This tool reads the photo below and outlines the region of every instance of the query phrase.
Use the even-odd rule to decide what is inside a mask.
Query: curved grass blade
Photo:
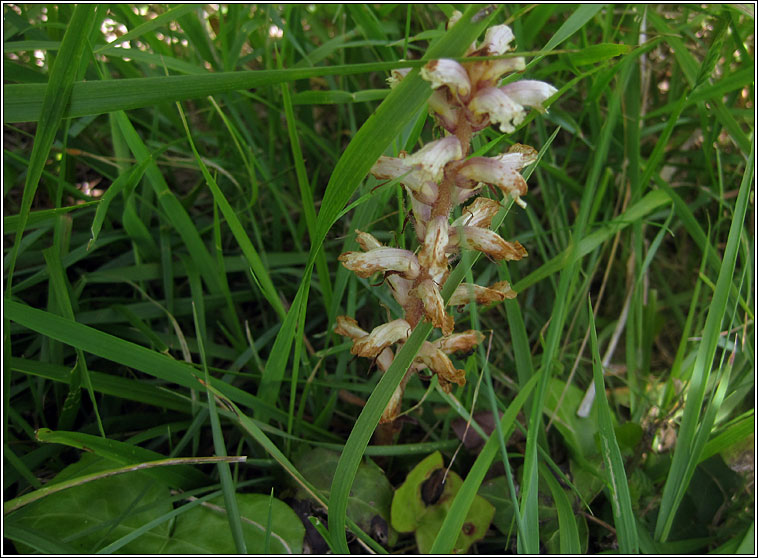
[[[60,444],[86,451],[126,466],[144,462],[156,461],[167,457],[154,451],[124,442],[78,432],[62,431],[55,431],[45,428],[41,428],[34,433],[39,442]],[[210,484],[210,480],[203,473],[189,466],[181,465],[169,471],[165,471],[159,468],[152,472],[152,476],[168,486],[185,490]]]
[[[6,296],[10,296],[14,269],[20,243],[34,196],[49,152],[73,90],[74,80],[79,69],[81,59],[89,32],[95,20],[96,6],[81,4],[76,6],[62,41],[60,51],[53,64],[48,84],[38,84],[40,104],[40,115],[25,182],[20,212],[20,220],[8,264]]]
[[[151,350],[74,321],[8,299],[4,303],[4,314],[6,318],[32,330],[87,352],[141,371],[170,383],[175,383],[190,389],[203,389],[197,377],[198,371],[192,366]],[[266,401],[228,383],[212,378],[210,382],[229,398],[252,408],[264,408],[279,420],[286,420],[286,416]],[[321,436],[334,437],[319,429]]]
[[[246,462],[246,456],[233,456],[229,457],[207,457],[171,458],[135,464],[117,468],[109,469],[71,479],[55,484],[47,485],[40,489],[8,501],[4,503],[4,514],[8,514],[22,507],[52,494],[102,478],[138,471],[148,470],[152,468],[187,464],[191,463]]]
[[[542,463],[540,463],[539,470],[541,478],[547,483],[555,505],[558,517],[560,542],[559,543],[560,554],[581,554],[581,548],[578,530],[573,508],[569,499],[564,490],[555,478],[550,470]]]
[[[130,189],[137,184],[142,177],[149,163],[152,162],[152,158],[146,158],[141,163],[122,173],[108,188],[105,193],[99,201],[95,214],[91,228],[92,237],[87,246],[87,250],[90,250],[96,241],[105,219],[109,207],[112,200],[124,189]]]
[[[260,287],[263,295],[280,317],[284,317],[285,311],[281,301],[278,296],[276,289],[261,259],[244,229],[234,209],[229,203],[204,163],[197,150],[189,129],[184,112],[178,104],[180,116],[191,148],[196,161],[216,202],[221,210],[250,267],[251,271],[256,282]]]

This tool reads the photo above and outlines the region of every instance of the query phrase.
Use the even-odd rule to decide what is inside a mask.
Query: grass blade
[[[40,85],[40,116],[27,172],[20,212],[20,220],[7,269],[6,296],[10,296],[13,274],[19,247],[33,199],[49,152],[72,93],[74,80],[78,71],[85,44],[95,19],[96,6],[84,4],[76,5],[74,13],[64,35],[60,51],[52,67],[48,84]]]
[[[239,554],[247,554],[247,549],[241,522],[239,509],[237,501],[235,484],[232,478],[229,463],[225,461],[219,461],[217,465],[222,489],[227,517],[236,549]],[[223,458],[227,456],[226,448],[214,399],[210,391],[206,389],[215,455]],[[204,346],[205,330],[204,313],[201,305],[199,313],[193,301],[193,315],[206,387],[210,384],[210,378]],[[202,292],[193,292],[193,296],[202,299]],[[201,312],[202,318],[197,315]]]
[[[599,351],[591,302],[588,298],[591,339],[591,346],[593,358],[593,372],[595,388],[597,396],[595,403],[597,407],[598,427],[602,449],[601,453],[608,477],[607,482],[610,493],[614,519],[617,534],[620,554],[635,554],[639,552],[639,545],[637,531],[636,520],[632,507],[627,478],[613,425],[610,407],[606,396],[601,359]]]
[[[747,209],[747,203],[754,175],[754,156],[755,148],[753,139],[732,219],[727,242],[712,301],[710,305],[689,386],[688,392],[671,467],[664,487],[660,510],[655,529],[655,539],[665,543],[672,526],[676,512],[692,477],[704,444],[698,440],[697,430],[704,401],[707,384],[720,336],[721,326],[725,313],[735,268],[740,238]]]
[[[495,458],[499,449],[500,441],[496,435],[491,435],[470,470],[451,505],[437,536],[430,550],[430,554],[447,554],[451,553],[462,527],[470,507],[485,476]],[[513,427],[518,414],[537,383],[538,376],[534,375],[518,393],[507,409],[500,421],[500,427],[503,434],[503,439],[507,439]]]

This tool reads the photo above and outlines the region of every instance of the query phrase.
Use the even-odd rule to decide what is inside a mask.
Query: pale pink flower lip
[[[557,92],[556,88],[545,82],[533,80],[521,80],[503,86],[499,89],[518,104],[535,108],[544,112],[543,102]]]
[[[484,40],[477,52],[485,52],[489,55],[502,55],[513,47],[509,44],[515,39],[513,33],[509,26],[503,24],[491,27],[487,29]]]
[[[465,68],[459,63],[451,59],[438,59],[427,63],[421,70],[421,77],[430,82],[433,89],[446,85],[454,94],[461,98],[467,98],[471,91],[471,84]]]
[[[500,124],[500,130],[505,133],[511,133],[515,131],[515,127],[519,125],[523,120],[525,116],[525,112],[523,106],[514,101],[499,88],[491,87],[482,90],[477,93],[469,104],[469,109],[477,116],[483,116],[488,115],[491,123],[496,123]]]
[[[367,278],[377,272],[395,271],[407,279],[415,279],[421,270],[416,256],[410,251],[396,248],[380,247],[363,253],[357,252],[347,252],[340,255],[338,259],[345,267],[356,273],[359,277]]]
[[[380,325],[373,329],[371,333],[354,341],[351,353],[355,355],[370,358],[375,358],[387,347],[399,341],[408,339],[411,329],[410,325],[404,319],[397,319],[385,324]]]
[[[527,191],[527,183],[518,171],[531,162],[536,159],[536,151],[517,150],[494,157],[473,157],[469,159],[459,168],[456,180],[459,187],[473,187],[480,183],[493,184],[504,192],[514,198],[519,205],[526,205],[520,200],[520,196],[525,195]]]

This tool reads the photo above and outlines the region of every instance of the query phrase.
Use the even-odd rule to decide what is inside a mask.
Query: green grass
[[[754,58],[752,9],[725,5],[507,5],[482,13],[483,5],[459,7],[468,23],[444,32],[450,5],[229,5],[76,6],[4,4],[4,16],[4,445],[5,537],[21,552],[160,552],[154,541],[175,531],[178,543],[256,552],[304,546],[298,521],[316,525],[319,536],[306,544],[339,552],[417,552],[414,534],[381,533],[363,514],[366,462],[373,461],[392,487],[399,488],[415,465],[436,450],[463,480],[430,543],[434,552],[451,552],[478,494],[495,505],[495,518],[471,552],[753,553],[754,511]],[[530,251],[523,261],[497,264],[471,254],[454,263],[443,297],[462,281],[488,284],[507,279],[520,295],[499,305],[455,311],[457,331],[478,327],[488,341],[455,364],[467,370],[468,384],[449,395],[412,378],[402,408],[414,407],[391,446],[371,442],[379,416],[432,327],[417,326],[386,374],[350,354],[349,345],[332,331],[337,314],[354,315],[364,329],[401,316],[386,287],[358,278],[337,262],[339,253],[356,249],[354,229],[373,233],[384,243],[415,249],[414,232],[404,222],[409,208],[398,184],[382,184],[367,173],[380,155],[414,150],[441,134],[425,111],[431,89],[415,69],[432,58],[457,57],[492,24],[510,24],[528,64],[523,77],[547,81],[559,89],[546,114],[534,113],[510,136],[488,127],[475,138],[472,151],[493,157],[517,142],[534,146],[541,158],[528,172],[527,210],[506,205],[492,226]],[[114,469],[143,489],[109,494],[115,512],[74,530],[44,516],[45,502],[68,503],[79,517],[78,491]],[[337,451],[331,476],[323,480],[301,467],[314,447]],[[191,516],[227,509],[223,532],[185,535]],[[472,418],[484,445],[476,450],[460,446],[455,420]],[[591,384],[597,391],[589,417],[576,416],[582,397]],[[385,81],[390,68],[415,68],[391,91]],[[156,490],[177,504],[172,510],[152,501]],[[262,494],[257,512],[243,498]],[[392,492],[365,497],[378,503]],[[132,467],[158,461],[138,474]]]

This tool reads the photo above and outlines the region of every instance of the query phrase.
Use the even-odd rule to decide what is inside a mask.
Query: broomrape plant
[[[416,324],[425,319],[443,333],[437,340],[424,342],[382,415],[379,423],[390,423],[398,417],[405,387],[411,376],[427,369],[437,375],[441,388],[450,393],[453,384],[466,385],[465,371],[455,367],[448,355],[470,351],[484,340],[484,335],[478,331],[454,332],[454,318],[447,310],[440,291],[448,277],[450,261],[464,249],[480,251],[495,261],[521,260],[528,253],[520,243],[506,241],[488,227],[500,208],[500,202],[480,196],[487,187],[494,187],[523,207],[528,184],[519,172],[537,158],[536,149],[516,143],[506,153],[493,157],[467,157],[473,135],[491,124],[497,124],[502,132],[511,133],[524,121],[527,106],[544,112],[543,103],[558,90],[545,82],[524,80],[497,87],[503,75],[526,68],[523,56],[460,63],[450,59],[432,60],[421,69],[421,77],[430,83],[434,91],[428,102],[430,111],[446,135],[429,143],[413,154],[401,152],[399,157],[381,156],[370,171],[376,178],[400,181],[409,196],[412,222],[419,244],[415,252],[383,245],[371,234],[356,229],[356,240],[363,251],[342,253],[339,258],[340,263],[364,279],[381,272],[393,295],[404,311],[404,316],[366,331],[351,316],[337,316],[336,333],[353,339],[352,354],[375,360],[381,371],[387,371],[394,357],[393,347],[405,343]],[[456,288],[446,306],[458,306],[470,303],[487,304],[517,297],[507,281],[501,281],[487,287],[463,283]],[[498,25],[487,29],[482,45],[471,44],[465,57],[500,56],[512,49],[513,33],[507,25]],[[389,83],[393,87],[408,74],[410,68],[392,71]],[[451,222],[452,210],[465,202],[460,217]],[[448,25],[454,24],[460,14],[456,12]]]

